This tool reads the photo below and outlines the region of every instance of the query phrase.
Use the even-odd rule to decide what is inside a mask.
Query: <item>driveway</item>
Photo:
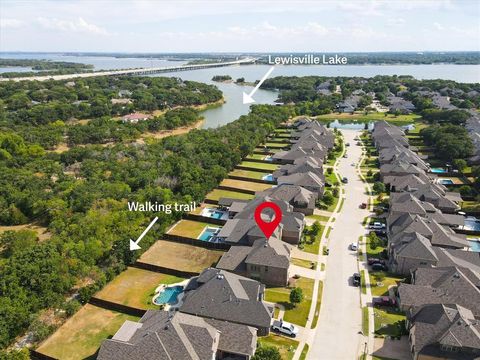
[[[348,245],[353,242],[357,242],[360,236],[364,235],[363,219],[368,215],[368,211],[359,208],[360,203],[367,202],[369,196],[365,194],[365,185],[358,176],[355,166],[351,166],[352,162],[357,163],[361,157],[361,147],[356,145],[355,136],[360,135],[360,131],[348,130],[342,130],[345,142],[351,144],[347,149],[348,158],[340,158],[338,165],[338,172],[341,177],[347,177],[349,181],[344,187],[346,197],[342,211],[337,215],[329,237],[329,255],[326,262],[326,273],[324,282],[322,302],[318,325],[311,335],[310,348],[307,358],[314,360],[320,359],[357,360],[366,340],[361,334],[362,318],[360,300],[360,289],[352,285],[352,274],[359,271],[356,253],[348,249]]]

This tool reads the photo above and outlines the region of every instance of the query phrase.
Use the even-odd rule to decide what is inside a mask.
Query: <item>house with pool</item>
[[[246,325],[192,315],[180,312],[171,312],[155,310],[148,310],[137,323],[127,319],[113,337],[104,341],[100,347],[97,359],[102,360],[134,360],[157,359],[194,359],[198,360],[227,359],[249,360],[255,354],[257,338],[257,329]]]
[[[202,317],[208,319],[214,319],[244,325],[251,327],[256,328],[258,336],[264,336],[269,334],[274,311],[274,307],[264,302],[265,285],[255,280],[220,269],[208,268],[203,271],[200,275],[191,279],[185,289],[182,305],[179,308],[179,312]]]

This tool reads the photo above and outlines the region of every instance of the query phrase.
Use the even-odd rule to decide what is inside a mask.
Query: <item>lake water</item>
[[[352,76],[371,77],[377,75],[410,75],[419,79],[446,79],[469,83],[480,82],[480,65],[463,65],[440,64],[436,65],[343,65],[321,66],[277,66],[270,76],[306,76],[310,75],[327,76]],[[174,76],[187,80],[198,81],[216,85],[224,94],[226,103],[219,107],[207,110],[202,113],[205,118],[204,128],[217,127],[228,123],[247,113],[250,106],[242,104],[242,94],[245,90],[248,94],[253,88],[249,86],[239,86],[232,83],[219,83],[210,81],[214,75],[230,75],[234,80],[243,76],[247,82],[253,82],[261,78],[271,66],[268,65],[246,65],[229,67],[167,73],[151,76]],[[57,53],[0,53],[0,58],[33,59],[47,59],[55,61],[67,61],[84,63],[94,65],[95,70],[116,69],[139,67],[150,67],[178,65],[184,62],[154,59],[132,58],[117,58],[109,56],[68,56]],[[253,97],[259,104],[273,104],[277,97],[277,91],[258,90]],[[353,127],[364,126],[354,123]],[[338,124],[338,127],[345,127],[345,124]],[[7,68],[7,72],[17,68]],[[6,68],[0,68],[1,72]]]

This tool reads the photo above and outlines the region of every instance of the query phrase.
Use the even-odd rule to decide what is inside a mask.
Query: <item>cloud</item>
[[[436,30],[441,31],[445,30],[445,27],[440,24],[441,23],[435,22],[434,21],[433,26],[434,26]]]
[[[388,18],[387,20],[387,24],[391,26],[399,26],[405,24],[405,19],[401,18]]]
[[[89,33],[99,35],[109,35],[108,31],[104,28],[103,28],[91,23],[89,23],[81,17],[74,20],[64,20],[53,18],[38,17],[37,22],[40,26],[46,29],[63,31],[66,32]]]
[[[0,28],[4,29],[9,28],[19,28],[24,26],[25,24],[26,23],[22,21],[17,19],[11,18],[0,18]]]

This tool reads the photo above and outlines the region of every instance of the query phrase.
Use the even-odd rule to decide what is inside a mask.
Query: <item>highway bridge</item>
[[[194,70],[209,68],[222,67],[237,65],[253,64],[258,59],[252,58],[246,58],[227,62],[208,63],[200,64],[184,65],[161,67],[140,68],[117,70],[113,70],[92,72],[58,75],[45,75],[25,77],[5,78],[0,78],[0,81],[15,81],[34,80],[38,81],[53,80],[62,80],[78,78],[83,78],[101,76],[111,76],[134,75],[144,75],[168,72],[172,72]]]

